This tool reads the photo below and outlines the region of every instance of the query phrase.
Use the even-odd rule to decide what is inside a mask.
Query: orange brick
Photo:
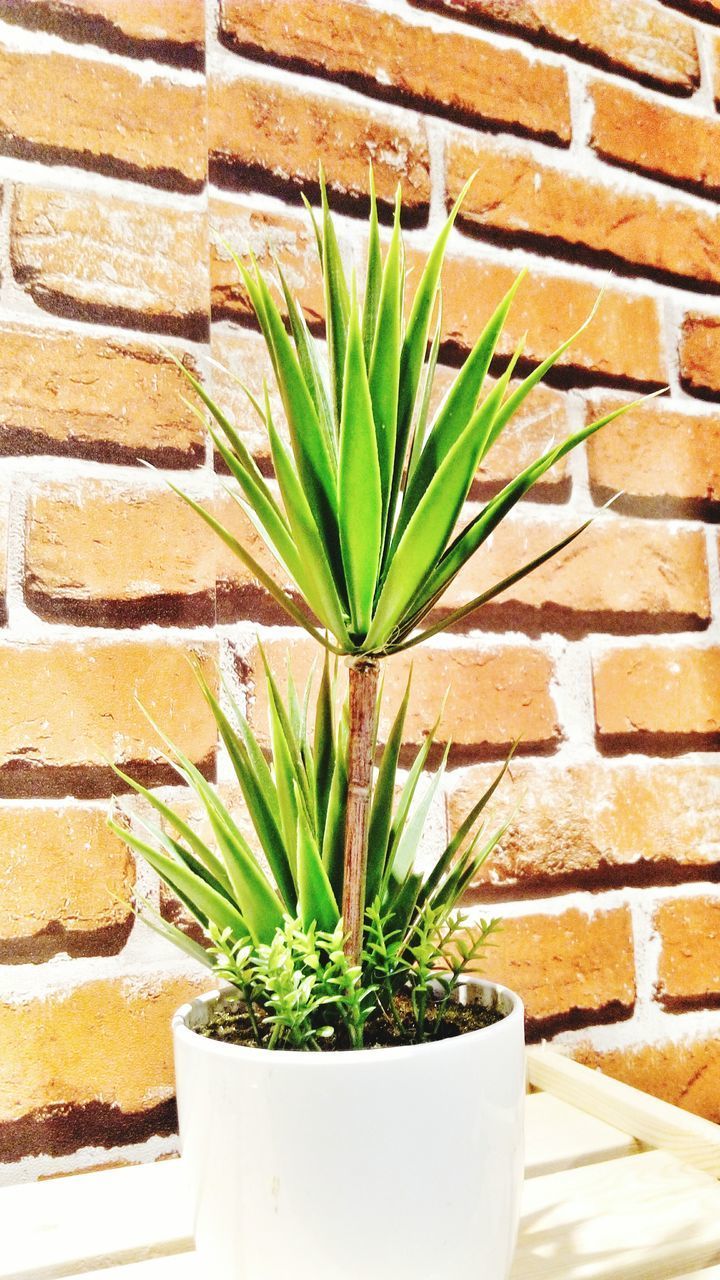
[[[204,57],[204,6],[197,0],[145,0],[139,5],[136,0],[15,0],[4,16],[5,20],[52,31],[68,39],[82,42],[93,41],[121,53],[159,58],[194,67],[202,66]]]
[[[632,504],[633,499],[640,499],[640,509],[661,515],[669,503],[686,504],[720,501],[720,415],[695,414],[666,407],[664,403],[642,405],[609,425],[590,439],[587,444],[591,485],[597,498],[602,501],[620,490],[625,495],[617,505]],[[620,401],[609,398],[594,399],[587,409],[588,421],[612,410]]]
[[[26,289],[38,305],[49,311],[146,329],[158,329],[200,339],[207,330],[206,229],[204,217],[199,213],[103,195],[20,186],[15,190],[11,222],[11,260],[16,281]]]
[[[455,199],[470,173],[479,170],[459,216],[462,224],[480,231],[484,228],[512,239],[555,245],[560,241],[569,253],[585,252],[614,259],[649,272],[713,283],[720,283],[720,258],[717,217],[680,203],[660,200],[653,194],[620,192],[602,182],[559,167],[539,163],[536,155],[492,140],[477,140],[457,134],[448,147],[448,196]]]
[[[473,485],[472,497],[485,498],[494,493],[559,440],[569,433],[566,396],[560,391],[539,383],[509,423],[480,466]],[[550,469],[529,495],[530,500],[564,499],[569,493],[570,486],[566,458]],[[435,412],[458,373],[458,369],[451,369],[437,365],[431,402],[431,413]],[[510,384],[510,394],[518,384],[514,379]],[[493,380],[488,380],[486,390],[490,389]]]
[[[618,288],[607,288],[597,316],[559,363],[576,371],[582,376],[621,377],[654,386],[665,384],[667,372],[656,300],[629,294]],[[241,256],[252,249],[265,270],[270,270],[274,251],[298,294],[309,323],[318,329],[323,315],[320,271],[312,232],[305,217],[256,213],[224,203],[210,209],[213,222]],[[527,335],[525,354],[529,361],[539,362],[581,326],[599,294],[595,285],[557,275],[536,273],[521,284],[497,351],[509,356],[523,335]],[[473,347],[482,325],[516,278],[517,270],[457,250],[458,238],[454,239],[443,270],[444,344],[454,353],[462,354]],[[214,247],[212,265],[213,306],[216,314],[247,323],[252,317],[248,298],[238,284],[238,271],[225,252]],[[410,245],[407,254],[412,281],[417,280],[423,259]]]
[[[0,1151],[4,1160],[16,1160],[27,1154],[59,1154],[91,1144],[109,1146],[146,1137],[160,1129],[168,1132],[174,1129],[174,1087],[170,1025],[172,1014],[182,1003],[212,986],[207,973],[164,974],[146,970],[111,980],[94,980],[60,991],[49,985],[42,997],[6,1002],[0,1006],[0,1033],[4,1047],[0,1069]]]
[[[0,325],[0,454],[67,454],[108,462],[133,463],[143,459],[165,468],[197,466],[204,458],[204,434],[198,420],[180,400],[188,385],[174,364],[156,349],[114,339],[94,338],[53,329],[42,331],[12,324]]]
[[[664,177],[707,195],[720,193],[720,122],[679,111],[656,101],[650,101],[628,90],[609,83],[597,82],[589,87],[594,110],[590,145],[603,157],[652,176]]]
[[[27,512],[25,590],[28,605],[46,618],[105,626],[139,625],[150,622],[210,625],[215,617],[215,577],[219,539],[183,501],[167,489],[149,489],[112,481],[87,480],[41,487],[32,493]]]
[[[481,39],[405,21],[399,17],[370,8],[364,0],[239,0],[221,0],[220,28],[226,41],[243,53],[287,59],[303,68],[396,100],[405,100],[480,124],[501,124],[504,128],[567,144],[571,134],[567,77],[563,69],[533,61],[511,48],[498,57],[497,48]]]
[[[599,889],[617,886],[714,878],[720,865],[720,845],[717,838],[717,814],[720,803],[720,764],[653,760],[630,763],[611,761],[561,765],[553,761],[514,761],[485,813],[489,831],[512,822],[500,845],[480,872],[477,884],[484,899],[545,890],[550,892],[581,887]],[[448,800],[449,829],[453,834],[496,775],[497,765],[475,765],[451,776]]]
[[[559,740],[560,730],[550,688],[554,665],[542,650],[526,645],[497,645],[480,649],[466,644],[444,649],[428,645],[411,653],[396,656],[384,662],[384,699],[380,722],[380,737],[383,741],[406,686],[411,661],[413,668],[413,683],[405,734],[407,747],[417,747],[438,715],[447,690],[445,710],[437,735],[438,746],[453,741],[455,760],[465,756],[502,753],[520,733],[526,749],[548,748]],[[285,687],[288,656],[295,681],[302,687],[312,668],[318,666],[317,646],[311,639],[282,639],[278,637],[262,642],[281,688]],[[267,744],[267,703],[260,656],[254,649],[247,659],[253,694],[252,718],[263,741]]]
[[[0,644],[0,793],[7,795],[67,794],[74,786],[76,795],[105,795],[120,787],[107,767],[108,758],[155,782],[174,777],[162,760],[162,745],[135,699],[139,700],[168,736],[205,770],[213,768],[216,739],[214,722],[186,660],[190,652],[196,652],[207,665],[208,678],[215,680],[212,645],[187,647],[176,642],[123,639],[105,643],[93,640]]]
[[[573,1046],[573,1057],[591,1067],[600,1069],[606,1074],[715,1122],[720,1122],[720,1042],[716,1036],[692,1038],[685,1037],[675,1040],[665,1039],[655,1043],[604,1051],[596,1050],[588,1042]]]
[[[230,621],[241,618],[250,618],[259,623],[277,623],[288,624],[291,620],[282,608],[260,584],[248,568],[223,544],[219,542],[216,560],[217,582],[217,621]],[[300,602],[296,588],[288,579],[250,520],[239,505],[230,496],[224,495],[216,500],[214,507],[218,519],[291,596]]]
[[[257,397],[262,395],[264,378],[268,380],[273,416],[277,426],[286,431],[282,407],[266,346],[261,336],[249,330],[226,332],[214,328],[212,336],[213,355],[227,372],[213,367],[211,374],[213,393],[233,422],[242,432],[245,442],[265,474],[270,474],[272,468],[266,431],[237,381],[239,377]],[[569,430],[565,394],[540,384],[532,393],[483,462],[474,485],[473,493],[477,496],[489,496],[538,457]],[[569,485],[566,461],[562,459],[529,495],[542,498],[567,496]],[[457,375],[457,370],[437,365],[431,407],[433,414]]]
[[[241,205],[213,199],[210,206],[211,223],[217,234],[212,237],[210,265],[213,314],[245,323],[254,319],[248,296],[243,288],[239,272],[223,242],[227,242],[241,258],[253,252],[268,279],[273,275],[273,254],[277,257],[311,327],[315,329],[324,323],[323,286],[314,235],[307,216],[284,214],[277,216]]]
[[[699,83],[700,71],[697,47],[691,24],[674,14],[642,0],[634,0],[631,6],[620,0],[606,0],[602,6],[591,6],[580,0],[514,0],[511,5],[505,0],[415,0],[423,5],[517,32],[552,48],[571,51],[574,56],[621,70],[648,84],[690,95]]]
[[[210,373],[212,394],[242,436],[264,474],[271,475],[272,467],[267,432],[239,383],[238,378],[256,397],[263,397],[263,386],[266,381],[270,396],[273,419],[284,440],[288,439],[283,407],[265,342],[261,335],[250,330],[225,330],[214,325],[211,339],[213,359],[218,363],[212,366]],[[227,295],[233,289],[228,270]],[[219,470],[224,465],[216,453],[216,462]]]
[[[388,204],[392,202],[398,182],[402,179],[404,208],[416,218],[425,214],[429,203],[429,154],[423,125],[402,122],[377,110],[367,111],[341,99],[327,97],[245,74],[242,79],[211,79],[208,99],[210,157],[221,178],[229,169],[241,177],[247,174],[311,189],[317,186],[320,157],[331,192],[354,199],[367,194],[369,161],[373,162],[378,198]]]
[[[629,294],[617,288],[606,289],[598,313],[589,327],[562,357],[558,365],[577,371],[582,377],[591,372],[602,377],[624,377],[652,385],[664,384],[667,375],[656,300]],[[498,348],[499,354],[510,355],[524,334],[528,334],[524,354],[529,361],[538,363],[571,335],[587,317],[597,297],[597,286],[558,275],[535,273],[520,285]],[[443,274],[443,308],[444,338],[449,347],[461,353],[470,349],[479,334],[483,318],[490,314],[517,276],[516,269],[453,251],[447,258]]]
[[[658,971],[658,994],[667,1006],[713,1005],[720,1001],[720,899],[703,896],[668,899],[659,905],[654,913],[654,926],[660,936],[661,948]]]
[[[698,649],[685,646],[669,648],[653,648],[648,646],[614,650],[596,659],[593,672],[597,729],[602,740],[636,741],[643,734],[663,736],[672,740],[697,739],[711,743],[720,742],[720,647]]]
[[[479,966],[482,975],[515,989],[523,1000],[531,1030],[542,1030],[546,1033],[592,1022],[613,1021],[631,1014],[635,998],[634,963],[632,928],[629,908],[623,907],[587,915],[574,908],[558,914],[542,914],[513,917],[505,920]]]
[[[513,630],[582,632],[587,630],[620,632],[682,630],[707,626],[710,614],[709,591],[704,532],[700,530],[667,529],[661,525],[612,517],[598,520],[567,548],[464,621],[464,627],[500,626]],[[443,616],[477,597],[578,528],[582,521],[579,516],[543,518],[518,511],[500,526],[489,541],[464,568],[439,603],[438,613]],[[461,523],[481,509],[470,505]]]
[[[60,951],[75,955],[110,954],[119,951],[127,938],[133,917],[130,903],[135,881],[134,863],[125,845],[108,829],[105,807],[64,803],[58,806],[6,804],[0,806],[0,834],[4,854],[0,871],[0,957],[5,961],[40,961]]]
[[[0,47],[0,150],[32,160],[69,161],[110,173],[190,190],[200,190],[205,177],[206,154],[203,86],[176,83],[156,77],[149,80],[122,66],[82,59],[58,53],[27,53]]]
[[[691,313],[686,316],[682,326],[679,350],[680,372],[681,380],[685,389],[692,393],[715,398],[720,390],[720,317]]]

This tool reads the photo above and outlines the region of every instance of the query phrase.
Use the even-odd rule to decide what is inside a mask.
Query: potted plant
[[[432,729],[399,788],[397,774],[410,687],[378,756],[379,670],[383,661],[462,619],[569,544],[590,522],[438,623],[430,615],[451,581],[522,496],[555,462],[624,409],[583,427],[530,465],[457,531],[476,469],[522,402],[572,342],[565,342],[517,385],[510,384],[523,344],[487,391],[484,386],[520,276],[493,313],[437,412],[430,414],[431,389],[441,338],[439,295],[443,255],[464,191],[427,258],[405,322],[405,266],[398,191],[393,229],[383,262],[373,181],[363,302],[345,275],[322,181],[322,217],[314,224],[325,289],[327,372],[292,291],[277,266],[289,333],[276,298],[255,262],[236,261],[268,348],[289,428],[290,450],[274,424],[267,388],[261,404],[247,392],[268,433],[277,488],[265,481],[239,434],[199,380],[183,370],[211,417],[207,428],[238,489],[230,489],[265,540],[294,594],[282,589],[208,509],[182,494],[295,621],[314,637],[326,657],[310,728],[311,686],[300,696],[290,680],[286,702],[266,665],[272,757],[268,762],[246,718],[226,690],[219,700],[197,670],[257,835],[254,849],[214,788],[166,738],[169,758],[203,804],[213,839],[206,842],[172,807],[121,773],[161,819],[142,818],[146,833],[111,818],[115,830],[154,867],[199,923],[205,947],[140,903],[148,923],[212,968],[225,987],[179,1010],[174,1025],[181,1144],[193,1183],[197,1248],[204,1264],[235,1280],[441,1279],[457,1267],[505,1280],[514,1248],[522,1167],[523,1008],[517,995],[470,975],[498,922],[469,923],[454,908],[500,836],[475,827],[507,764],[428,873],[416,870],[415,853],[444,762],[419,801],[415,792],[434,737]],[[347,701],[341,702],[332,667],[342,656],[350,668]]]

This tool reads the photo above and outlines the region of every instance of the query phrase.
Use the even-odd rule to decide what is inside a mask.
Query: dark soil
[[[478,1002],[465,1005],[452,1003],[447,1006],[440,1026],[433,1019],[433,1010],[429,1010],[422,1043],[457,1037],[497,1023],[507,1015],[495,1005],[488,1007]],[[224,1043],[256,1048],[258,1044],[244,1004],[239,1001],[228,1001],[216,1009],[205,1026],[196,1028],[197,1034]],[[400,998],[397,1002],[402,1030],[378,1011],[366,1022],[363,1048],[368,1050],[412,1045],[419,1043],[409,1000]],[[323,1052],[344,1051],[353,1048],[342,1028],[336,1034],[326,1039],[320,1039],[314,1047]],[[270,1027],[262,1037],[265,1042],[269,1038]],[[264,1027],[260,1021],[261,1036]],[[290,1044],[281,1047],[293,1049]]]

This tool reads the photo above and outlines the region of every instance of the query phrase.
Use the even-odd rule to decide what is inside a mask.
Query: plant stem
[[[361,962],[364,922],[368,832],[372,785],[374,729],[379,664],[372,658],[361,657],[350,660],[349,668],[348,788],[345,833],[342,915],[346,936],[345,951],[352,965]]]

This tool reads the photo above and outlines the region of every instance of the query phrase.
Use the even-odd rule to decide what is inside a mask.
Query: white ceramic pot
[[[455,1038],[418,1046],[329,1053],[274,1051],[228,1045],[196,1035],[192,1029],[204,1023],[219,997],[215,992],[180,1008],[173,1021],[181,1149],[191,1183],[201,1275],[231,1280],[446,1280],[450,1275],[507,1280],[516,1238],[523,1159],[524,1056],[523,1005],[507,988],[477,982],[477,999],[499,1001],[508,1014],[494,1025]]]

